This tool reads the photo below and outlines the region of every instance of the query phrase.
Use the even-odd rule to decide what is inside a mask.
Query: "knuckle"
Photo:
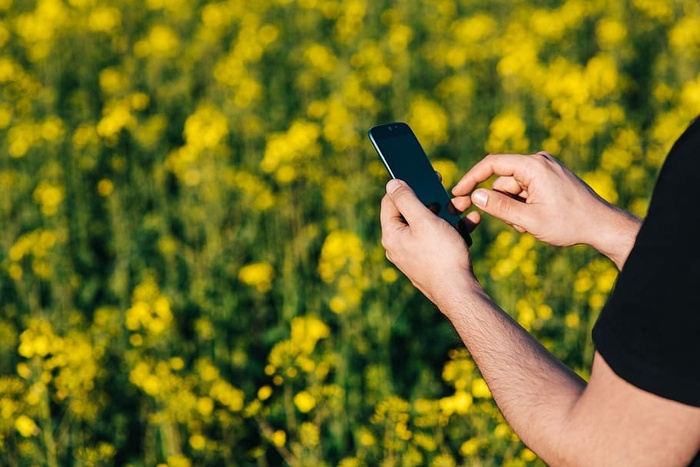
[[[386,250],[388,256],[389,252],[388,254],[390,247],[390,243],[387,235],[382,235],[381,239],[381,243],[382,247]]]
[[[381,244],[387,254],[387,258],[390,255],[392,250],[394,246],[394,237],[386,232],[384,232],[381,237]]]
[[[501,214],[508,214],[510,211],[510,204],[507,199],[501,196],[496,196],[493,200],[494,202],[492,206],[493,210]]]

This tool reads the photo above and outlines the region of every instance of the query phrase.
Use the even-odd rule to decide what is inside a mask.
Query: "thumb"
[[[387,193],[400,213],[409,224],[415,219],[424,214],[427,209],[423,204],[416,196],[412,189],[406,183],[401,180],[393,179],[388,182],[386,187]]]
[[[481,188],[474,191],[471,196],[473,204],[485,212],[504,221],[508,224],[521,226],[527,224],[526,217],[526,207],[525,203],[514,199],[504,194],[497,191]]]

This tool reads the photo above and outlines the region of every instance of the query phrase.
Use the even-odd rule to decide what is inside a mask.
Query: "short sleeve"
[[[612,293],[593,329],[593,340],[597,350],[616,374],[635,386],[662,397],[695,406],[700,406],[700,120],[696,120],[673,146],[662,168],[653,193],[648,213]]]

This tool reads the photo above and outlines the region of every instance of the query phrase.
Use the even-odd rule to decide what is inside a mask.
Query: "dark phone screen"
[[[439,216],[456,227],[460,217],[447,210],[452,201],[436,174],[426,154],[409,126],[404,123],[391,123],[373,127],[369,131],[369,136],[372,142],[392,177],[405,181],[414,191],[419,199]]]

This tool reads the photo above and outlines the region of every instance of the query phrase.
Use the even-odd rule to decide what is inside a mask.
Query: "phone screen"
[[[458,228],[459,216],[450,212],[451,199],[434,170],[427,156],[412,130],[406,123],[397,122],[374,126],[369,131],[369,137],[392,178],[397,178],[406,182],[414,191],[417,197],[436,214]]]

